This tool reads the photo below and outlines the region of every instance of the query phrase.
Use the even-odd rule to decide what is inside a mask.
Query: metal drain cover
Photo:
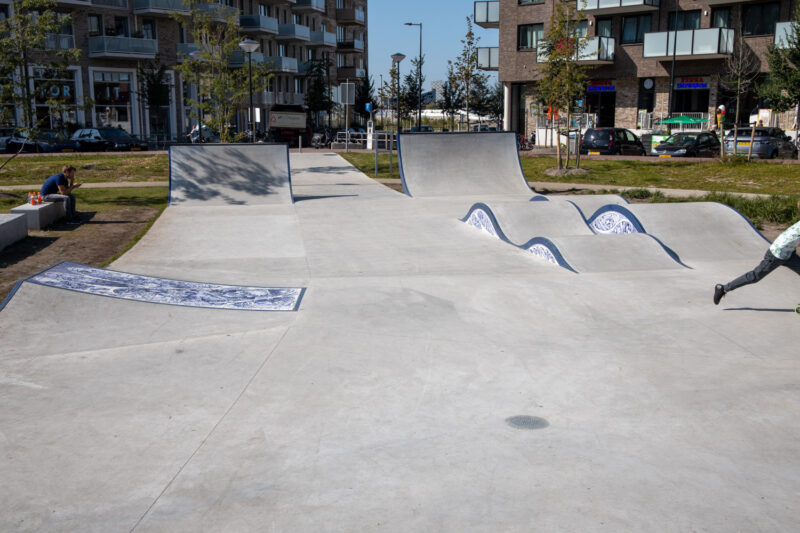
[[[549,425],[548,421],[539,417],[523,415],[509,417],[505,420],[507,424],[516,429],[533,430],[547,428]]]

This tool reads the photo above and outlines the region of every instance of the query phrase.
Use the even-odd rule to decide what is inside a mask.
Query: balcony
[[[310,41],[310,30],[308,27],[296,24],[279,24],[278,31],[277,40],[296,41]]]
[[[478,55],[478,68],[482,70],[491,71],[497,71],[499,67],[499,47],[478,47],[477,51]]]
[[[91,0],[91,5],[96,5],[110,7],[114,8],[127,9],[128,7],[128,0]]]
[[[70,5],[74,5],[89,6],[92,4],[91,0],[57,0],[57,4]]]
[[[300,12],[316,12],[325,13],[326,9],[325,4],[325,0],[297,0],[295,7],[294,6],[293,11]]]
[[[366,71],[364,68],[360,68],[351,66],[341,66],[337,68],[337,78],[340,79],[353,79],[353,80],[366,77]]]
[[[45,50],[55,50],[57,51],[66,50],[76,47],[75,46],[74,36],[66,34],[47,34],[45,44]]]
[[[621,13],[640,13],[650,11],[658,11],[660,4],[660,0],[579,0],[579,6],[585,14],[607,15]]]
[[[237,17],[239,12],[237,8],[215,2],[211,2],[209,3],[201,3],[194,6],[198,12],[207,14],[212,20],[219,22],[226,22],[229,18]]]
[[[139,15],[163,15],[170,16],[177,12],[188,13],[189,7],[183,4],[183,0],[134,0],[134,4],[133,13]]]
[[[345,8],[345,9],[336,9],[336,21],[338,25],[364,25],[366,20],[365,15],[365,11],[361,8]]]
[[[310,41],[308,44],[309,47],[314,47],[319,46],[336,48],[337,45],[336,36],[334,33],[319,31],[321,32],[310,32]]]
[[[248,54],[241,50],[236,50],[231,55],[228,61],[228,65],[233,68],[248,67]],[[252,52],[252,64],[261,64],[265,62],[265,58],[263,54],[259,52]]]
[[[278,34],[278,20],[270,17],[255,15],[240,15],[239,20],[240,28],[246,33],[258,33],[275,35]]]
[[[350,41],[341,41],[337,42],[337,50],[340,52],[364,52],[364,42],[360,40],[352,40]]]
[[[270,70],[274,72],[294,73],[298,73],[298,64],[297,59],[289,57],[273,56],[265,57],[265,62],[270,63]]]
[[[774,44],[777,48],[787,48],[789,45],[789,39],[793,32],[792,28],[793,22],[778,22],[775,29]]]
[[[489,29],[492,28],[499,28],[499,0],[495,0],[493,1],[478,1],[474,2],[474,20],[476,25]]]
[[[88,56],[91,58],[122,58],[145,59],[155,59],[158,49],[158,41],[153,39],[145,39],[125,37],[99,36],[89,37],[89,52]]]
[[[262,91],[254,94],[254,101],[255,105],[260,106],[269,106],[275,104],[275,96],[274,92],[270,91]]]
[[[610,64],[614,62],[615,46],[615,39],[610,37],[589,37],[585,39],[585,44],[577,61],[584,64],[599,65]],[[543,46],[545,42],[539,42],[537,45],[537,55],[536,62],[541,63],[546,62],[548,55]]]
[[[655,58],[663,60],[671,59],[674,53],[676,60],[689,60],[722,58],[732,53],[734,37],[733,29],[725,28],[702,29],[649,33],[644,35],[643,57],[648,58]]]

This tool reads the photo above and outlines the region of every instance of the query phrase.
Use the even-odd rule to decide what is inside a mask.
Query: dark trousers
[[[780,266],[785,265],[796,255],[794,254],[785,260],[775,257],[768,249],[761,263],[752,270],[735,279],[724,286],[725,292],[729,292],[742,286],[755,283],[761,280]]]
[[[62,201],[65,202],[66,212],[66,220],[75,220],[77,217],[76,210],[75,206],[76,200],[74,195],[49,194],[44,197],[44,201],[51,202],[58,202]]]

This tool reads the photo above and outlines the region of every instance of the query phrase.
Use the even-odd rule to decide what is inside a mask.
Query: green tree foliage
[[[360,116],[365,121],[370,118],[370,112],[365,109],[369,103],[374,111],[376,108],[376,104],[374,83],[371,77],[363,77],[358,81],[356,89],[356,94],[354,110],[356,114]]]
[[[306,105],[312,114],[314,124],[317,129],[320,125],[320,115],[323,111],[329,116],[333,113],[337,104],[332,100],[328,76],[330,65],[330,61],[326,58],[313,60],[309,63],[308,77],[308,85],[305,100]]]
[[[469,116],[474,83],[476,78],[485,75],[478,69],[477,45],[480,39],[475,34],[473,30],[473,23],[471,17],[466,17],[467,27],[467,32],[464,39],[461,40],[462,45],[462,49],[459,55],[454,62],[448,62],[448,69],[452,68],[453,76],[452,82],[461,96],[461,100],[465,111],[467,123],[467,127],[469,130]]]
[[[463,104],[461,95],[458,89],[458,83],[455,76],[452,64],[448,64],[448,70],[447,81],[444,83],[443,88],[442,96],[439,102],[443,114],[447,117],[450,131],[454,129],[454,117]]]
[[[424,54],[423,56],[411,59],[411,69],[405,76],[402,86],[402,100],[401,107],[405,109],[410,116],[417,117],[417,111],[421,105],[421,86],[424,85],[425,78],[423,74],[420,80],[422,66],[424,66]]]
[[[782,47],[770,44],[767,53],[767,61],[770,68],[770,75],[765,83],[756,90],[760,96],[770,101],[773,110],[779,112],[787,111],[800,104],[800,3],[795,8],[792,22]],[[799,126],[796,119],[795,129],[797,133]]]
[[[65,33],[62,29],[71,22],[69,16],[56,13],[56,0],[14,0],[12,4],[13,14],[0,22],[0,76],[5,82],[0,88],[0,121],[11,124],[15,107],[22,110],[17,125],[30,134],[43,125],[48,117],[35,116],[34,102],[47,105],[52,113],[74,105],[68,98],[51,96],[57,91],[49,91],[57,82],[51,80],[64,77],[66,67],[79,61],[81,50],[74,48],[62,48],[56,36]],[[40,75],[34,76],[31,67],[35,67]],[[92,102],[85,100],[83,105],[90,106]]]
[[[740,29],[737,33],[733,51],[726,59],[724,69],[720,77],[720,85],[725,89],[735,94],[734,133],[734,147],[738,141],[738,128],[741,112],[741,100],[751,89],[759,73],[760,62],[758,58],[745,41]],[[719,148],[724,154],[724,145]]]
[[[472,107],[476,114],[482,117],[487,117],[490,113],[490,103],[491,93],[488,84],[488,76],[482,73],[477,73],[472,82],[471,89],[470,99]]]
[[[487,114],[491,120],[498,123],[503,120],[504,112],[504,92],[503,85],[499,82],[495,82],[495,85],[490,90],[487,105]]]

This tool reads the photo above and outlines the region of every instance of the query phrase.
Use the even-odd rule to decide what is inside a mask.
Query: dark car
[[[419,132],[424,133],[430,133],[434,132],[432,126],[428,125],[420,125],[419,129],[415,126],[409,129],[407,133],[415,133]]]
[[[5,147],[6,153],[19,153],[17,152],[29,153],[75,152],[76,147],[75,143],[59,132],[50,130],[41,130],[31,135],[24,131],[16,130],[7,141]]]
[[[635,156],[646,155],[646,152],[639,138],[634,134],[628,130],[619,128],[591,128],[586,130],[581,140],[580,153],[586,155],[628,155]]]
[[[720,154],[720,143],[715,133],[711,132],[679,132],[670,136],[652,149],[652,154],[661,157],[714,157]]]
[[[77,130],[73,135],[72,139],[76,144],[77,149],[83,151],[94,151],[98,152],[107,151],[141,151],[149,149],[146,141],[143,141],[132,136],[123,130],[116,128],[86,128]]]
[[[752,128],[738,128],[737,135],[735,153],[741,155],[747,155],[750,150],[752,141],[752,156],[766,159],[783,158],[796,158],[798,150],[790,138],[779,128],[772,128],[756,127],[754,136],[751,141]],[[724,152],[729,155],[734,153],[734,133],[732,129],[724,139]]]

